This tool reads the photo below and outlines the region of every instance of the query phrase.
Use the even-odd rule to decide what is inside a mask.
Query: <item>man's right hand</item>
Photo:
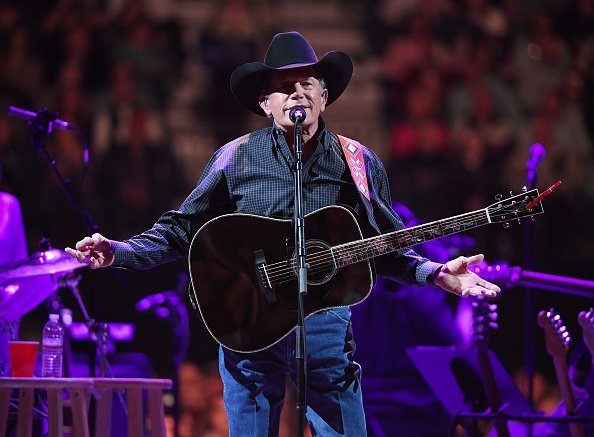
[[[99,233],[95,233],[90,237],[86,237],[76,243],[76,249],[66,247],[65,250],[68,254],[75,258],[81,263],[88,265],[92,269],[107,267],[113,263],[114,259],[114,254],[111,242]]]

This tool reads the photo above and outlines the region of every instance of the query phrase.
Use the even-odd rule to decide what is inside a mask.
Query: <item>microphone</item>
[[[33,120],[38,116],[37,112],[30,111],[13,106],[9,106],[7,110],[7,114],[12,117],[18,118],[27,121]],[[62,130],[70,130],[74,129],[73,125],[65,121],[59,119],[51,120],[52,125],[57,129]]]
[[[546,154],[545,148],[539,143],[534,143],[529,150],[529,157],[526,163],[527,177],[528,182],[532,185],[536,178],[537,171],[539,164],[542,159]]]
[[[298,106],[290,110],[289,117],[290,119],[293,123],[298,124],[302,123],[306,118],[306,113],[304,108]]]

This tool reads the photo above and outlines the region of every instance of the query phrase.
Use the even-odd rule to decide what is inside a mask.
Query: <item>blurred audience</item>
[[[366,29],[376,27],[368,36],[371,52],[379,55],[387,127],[390,141],[390,178],[393,198],[404,202],[424,220],[434,220],[448,215],[482,208],[492,203],[495,195],[519,191],[526,183],[526,163],[531,145],[538,142],[544,146],[546,154],[538,170],[538,188],[544,189],[561,179],[563,188],[556,190],[553,201],[563,206],[548,211],[545,220],[560,224],[564,233],[567,210],[575,210],[578,218],[572,228],[581,228],[581,211],[594,212],[594,174],[592,141],[594,133],[594,110],[591,102],[594,97],[594,37],[586,29],[594,14],[594,2],[590,0],[551,4],[481,0],[419,0],[398,3],[377,0],[379,10],[390,10],[384,17],[368,11],[361,20]],[[587,271],[586,266],[592,262],[591,248],[594,244],[594,233],[588,225],[578,238],[569,237],[589,261],[569,261],[570,256],[554,264],[540,251],[534,265],[541,269],[568,274]],[[507,237],[502,235],[499,239],[486,239],[486,250],[492,258],[506,259],[511,250],[498,243]],[[514,242],[512,253],[522,253],[522,238]],[[377,45],[378,28],[382,30],[384,41]],[[576,26],[567,26],[567,17],[574,17]]]
[[[247,132],[247,117],[246,112],[239,102],[233,97],[229,85],[229,79],[231,74],[236,67],[259,56],[259,39],[268,37],[268,29],[259,27],[258,19],[253,13],[246,0],[231,0],[224,2],[212,2],[209,20],[200,37],[198,47],[200,60],[209,70],[208,85],[203,100],[203,107],[199,108],[200,114],[208,112],[216,122],[211,127],[214,132],[217,144],[221,145]]]
[[[417,210],[427,203],[444,214],[476,208],[493,195],[522,187],[528,147],[539,140],[547,150],[540,179],[545,184],[561,178],[565,185],[560,195],[586,194],[590,203],[594,197],[592,162],[593,109],[590,103],[594,88],[594,39],[587,30],[594,19],[593,0],[581,0],[565,5],[536,5],[511,1],[469,0],[414,0],[397,3],[379,0],[360,17],[362,29],[375,29],[367,34],[370,53],[380,58],[381,80],[385,87],[386,128],[390,132],[393,196],[408,203],[424,219],[434,218],[435,212]],[[71,0],[62,0],[37,10],[35,14],[23,14],[26,5],[12,0],[2,3],[0,58],[4,67],[0,75],[0,96],[33,109],[43,105],[57,111],[90,135],[94,171],[88,183],[91,195],[115,175],[115,167],[108,164],[115,154],[126,153],[132,138],[141,139],[146,148],[185,173],[187,162],[176,162],[189,137],[171,135],[170,129],[177,121],[171,116],[172,98],[189,57],[205,70],[204,87],[194,104],[207,148],[246,131],[248,122],[228,91],[228,75],[237,64],[256,57],[264,42],[281,24],[258,17],[273,5],[273,1],[235,0],[208,3],[209,14],[191,46],[181,38],[183,25],[165,10],[141,0],[78,3]],[[76,179],[82,164],[76,136],[59,133],[50,151],[60,170]],[[140,194],[117,199],[143,211],[147,196]],[[159,182],[160,192],[177,192],[178,184],[163,176]],[[463,185],[475,187],[463,202]],[[438,189],[443,180],[452,182],[448,192]],[[429,171],[415,176],[414,172],[420,164]],[[576,26],[567,26],[563,19],[574,17]],[[19,169],[6,165],[7,178]]]

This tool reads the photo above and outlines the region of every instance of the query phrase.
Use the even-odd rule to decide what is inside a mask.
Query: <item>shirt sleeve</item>
[[[413,284],[424,285],[433,284],[433,278],[437,271],[443,264],[432,261],[416,253],[412,248],[398,250],[392,253],[376,258],[375,263],[377,274],[391,278],[403,284]],[[373,209],[373,219],[378,230],[382,233],[391,232],[405,228],[401,218],[393,211],[387,173],[379,158],[370,149],[366,148],[365,160],[366,159],[367,174],[370,175],[371,205]]]
[[[128,268],[132,270],[146,270],[170,262],[175,261],[188,256],[191,242],[193,237],[203,224],[214,217],[230,212],[229,194],[225,175],[225,171],[233,154],[233,146],[228,144],[217,151],[207,165],[197,185],[177,210],[168,211],[161,216],[151,229],[124,241],[111,241],[114,252],[114,266]]]

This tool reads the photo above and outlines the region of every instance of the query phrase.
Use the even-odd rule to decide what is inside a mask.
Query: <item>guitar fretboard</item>
[[[341,268],[349,265],[413,246],[423,242],[475,228],[491,223],[487,209],[484,209],[420,225],[361,240],[350,242],[332,247],[332,252],[336,267]]]

